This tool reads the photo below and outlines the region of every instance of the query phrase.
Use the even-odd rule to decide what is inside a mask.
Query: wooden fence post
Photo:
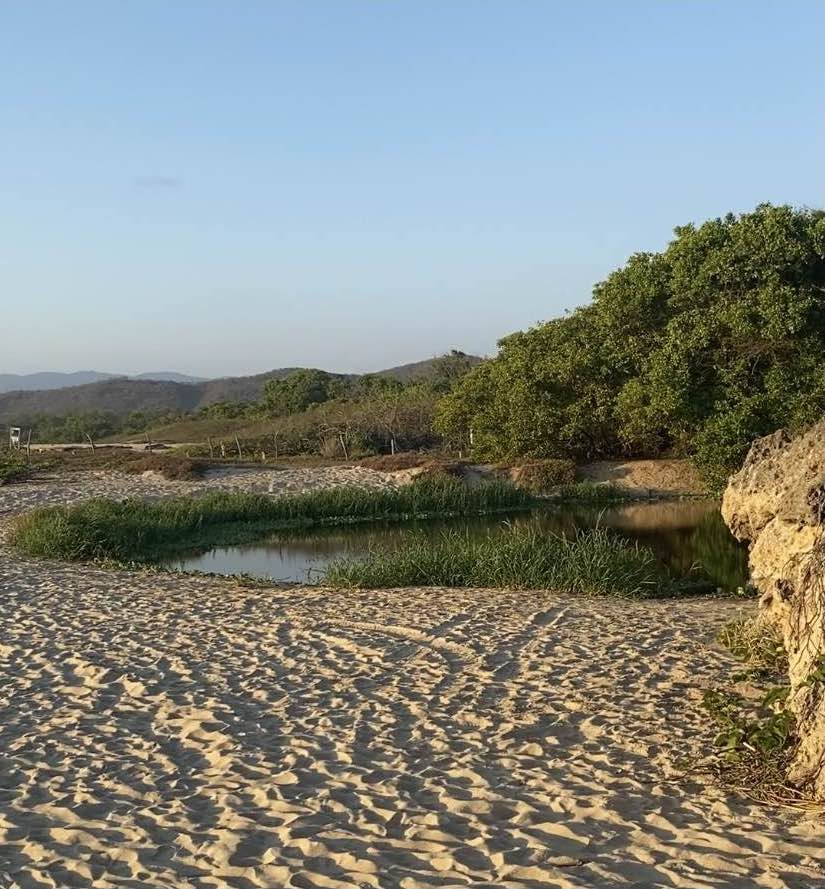
[[[91,435],[88,433],[86,433],[86,438],[88,439],[93,455],[95,452],[95,445]]]
[[[242,460],[242,451],[240,443],[237,435],[234,436],[237,448],[239,461],[240,460]]]

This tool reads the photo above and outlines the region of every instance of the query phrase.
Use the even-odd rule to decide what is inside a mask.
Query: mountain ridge
[[[45,391],[67,388],[115,379],[166,381],[189,383],[205,382],[207,378],[198,377],[173,371],[152,371],[134,375],[113,373],[90,370],[83,370],[72,372],[54,372],[44,371],[27,374],[0,373],[0,393],[22,391]]]
[[[267,380],[285,377],[299,368],[276,368],[256,375],[236,377],[224,377],[194,382],[141,379],[115,376],[94,382],[54,389],[18,390],[0,393],[0,424],[29,425],[39,417],[59,417],[71,414],[101,411],[123,418],[134,412],[158,413],[171,412],[192,412],[221,401],[252,402],[261,398]],[[374,375],[391,377],[406,382],[418,378],[425,378],[433,370],[434,358],[377,371]],[[474,364],[483,360],[475,356],[468,356]],[[340,374],[355,379],[363,374]]]

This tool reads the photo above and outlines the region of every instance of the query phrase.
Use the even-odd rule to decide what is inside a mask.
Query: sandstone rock
[[[761,594],[760,605],[763,619],[775,622],[781,631],[788,654],[791,691],[789,704],[797,719],[800,742],[788,778],[796,784],[809,786],[818,797],[825,799],[825,685],[809,680],[825,656],[825,420],[802,435],[792,440],[783,430],[755,442],[741,470],[730,479],[722,501],[722,514],[737,539],[749,541],[751,578]]]

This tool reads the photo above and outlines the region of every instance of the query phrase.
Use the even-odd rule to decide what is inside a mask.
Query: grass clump
[[[525,508],[532,504],[528,496],[511,485],[495,481],[469,488],[453,478],[426,478],[399,489],[371,491],[349,486],[284,497],[235,493],[215,493],[200,497],[173,498],[157,501],[96,499],[72,506],[47,507],[22,516],[12,526],[10,543],[29,556],[75,560],[111,560],[123,562],[150,562],[181,551],[249,542],[275,530],[367,521],[474,515]]]
[[[391,454],[384,454],[372,456],[362,459],[359,465],[376,471],[391,472],[416,468],[425,464],[431,459],[428,455],[417,452],[410,451]]]
[[[611,483],[596,483],[588,481],[583,481],[561,486],[556,493],[556,498],[565,501],[581,501],[601,503],[607,503],[625,501],[639,498]]]
[[[180,455],[172,455],[151,454],[123,463],[123,470],[130,474],[139,474],[149,471],[156,472],[169,480],[194,480],[203,477],[209,465],[204,461],[191,459]]]
[[[0,485],[9,484],[26,480],[32,472],[26,462],[12,454],[4,456],[0,454]]]
[[[574,461],[567,459],[547,459],[524,464],[513,469],[512,476],[515,483],[520,487],[534,494],[545,494],[561,486],[569,486],[574,484],[576,467]]]
[[[731,621],[722,628],[717,637],[719,642],[747,665],[750,678],[774,679],[786,676],[788,671],[788,659],[781,634],[775,625],[758,617],[751,617]]]
[[[405,546],[396,551],[371,553],[365,560],[340,559],[327,568],[325,579],[331,586],[376,588],[410,586],[430,586],[492,588],[551,589],[583,594],[607,595],[628,598],[646,598],[679,593],[679,584],[666,573],[652,551],[598,528],[579,532],[573,537],[543,534],[533,529],[509,528],[501,533],[492,533],[480,540],[462,532],[448,532],[435,541],[422,535],[416,536]]]

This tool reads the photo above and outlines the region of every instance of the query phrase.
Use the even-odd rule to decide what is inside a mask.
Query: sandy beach
[[[380,887],[709,887],[791,889],[825,885],[825,828],[821,816],[768,809],[679,774],[684,762],[702,757],[714,730],[697,706],[702,690],[729,678],[733,660],[712,641],[718,627],[748,605],[719,599],[636,603],[578,599],[554,593],[415,589],[342,593],[316,588],[246,588],[233,579],[30,562],[0,547],[0,887]],[[0,521],[42,503],[68,502],[97,494],[157,496],[224,486],[263,491],[342,483],[393,484],[384,476],[364,470],[326,469],[217,475],[193,484],[92,472],[0,489]]]

